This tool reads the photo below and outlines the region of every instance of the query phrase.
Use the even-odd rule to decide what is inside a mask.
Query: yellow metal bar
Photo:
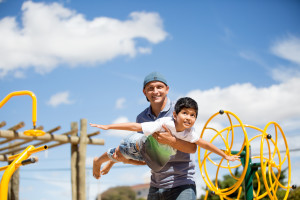
[[[246,150],[245,155],[245,166],[249,166],[247,162],[250,155],[249,147],[251,142],[255,139],[261,137],[260,142],[260,156],[253,156],[252,158],[260,158],[260,166],[262,171],[263,183],[267,191],[260,195],[261,187],[260,179],[257,173],[255,173],[258,183],[258,187],[257,192],[253,191],[253,195],[255,200],[261,199],[267,196],[271,200],[278,200],[276,193],[279,187],[286,190],[284,200],[288,198],[290,188],[294,188],[291,185],[291,163],[287,141],[285,136],[280,126],[275,122],[269,122],[263,130],[254,126],[243,124],[239,118],[233,113],[229,111],[222,111],[216,113],[209,118],[201,132],[201,139],[206,130],[211,130],[215,132],[214,137],[208,142],[212,143],[217,137],[221,137],[221,141],[223,141],[226,149],[224,153],[230,155],[231,149],[233,145],[234,132],[234,128],[241,127],[244,133],[244,141],[241,150],[235,155],[240,155],[243,150]],[[218,164],[209,158],[211,152],[204,150],[203,160],[200,155],[201,148],[198,146],[198,154],[199,166],[202,178],[209,189],[221,198],[219,199],[234,200],[227,196],[231,194],[239,188],[237,197],[234,199],[239,199],[242,191],[240,185],[244,178],[245,173],[247,169],[244,169],[240,177],[238,178],[233,176],[231,170],[237,166],[230,166],[228,161],[226,166],[222,166],[222,159]],[[238,181],[229,187],[222,189],[218,187],[218,182],[219,170],[222,168],[228,169],[232,177]],[[219,114],[223,114],[226,113],[230,126],[227,127],[220,131],[217,130],[208,126],[211,120]],[[288,177],[287,186],[285,186],[279,182],[281,172],[281,168],[286,161],[288,166]],[[217,167],[214,184],[208,175],[206,162],[207,160]],[[280,155],[279,144],[279,133],[281,133],[286,150],[285,156]],[[262,133],[255,136],[249,140],[245,128],[251,128]],[[267,132],[267,130],[270,125],[274,125],[274,129],[275,135],[274,140]],[[233,116],[240,124],[233,125],[231,118]],[[264,147],[268,150],[268,154],[264,157],[263,151]],[[226,135],[226,140],[223,136],[224,132]],[[276,176],[274,169],[278,171]],[[263,146],[265,142],[267,146]],[[208,193],[206,191],[206,199]],[[230,134],[232,135],[230,141]]]
[[[32,99],[32,117],[33,125],[34,129],[36,127],[37,115],[37,101],[36,97],[34,93],[30,91],[25,90],[23,91],[16,91],[9,94],[0,102],[0,109],[11,97],[25,95],[29,95]]]
[[[3,167],[0,168],[0,170],[4,170],[5,168],[5,171],[2,177],[0,184],[0,199],[3,200],[7,200],[8,186],[10,179],[14,172],[22,165],[22,161],[27,159],[31,154],[47,149],[47,147],[46,145],[42,147],[36,148],[34,146],[30,145],[21,153],[20,154],[19,153],[17,157],[13,156],[11,157],[15,158],[11,164],[7,166]]]
[[[0,171],[6,170],[8,166],[2,166],[4,167],[0,167]]]
[[[206,190],[204,200],[207,200],[209,192],[210,191]]]
[[[27,152],[30,150],[32,150],[34,147],[31,145],[30,145],[20,154],[18,158],[13,161],[7,168],[4,173],[1,180],[0,187],[0,191],[1,191],[0,195],[0,199],[3,200],[7,200],[8,186],[10,179],[13,173],[16,171],[18,167],[17,168],[16,164],[21,162],[21,160],[24,160],[28,158],[29,157]]]
[[[45,145],[41,147],[39,147],[29,151],[28,154],[31,155],[31,154],[39,152],[47,149],[48,147],[49,146]]]
[[[249,160],[249,145],[250,145],[245,127],[244,125],[238,117],[233,113],[229,111],[223,111],[223,113],[219,112],[220,113],[216,113],[210,117],[204,126],[200,137],[202,138],[205,130],[207,129],[207,126],[212,119],[219,114],[227,113],[225,114],[227,115],[230,125],[230,126],[224,129],[220,132],[216,130],[217,133],[210,142],[211,144],[218,134],[219,135],[220,135],[226,147],[226,151],[228,154],[231,150],[233,143],[234,132],[233,128],[235,127],[232,123],[230,116],[231,115],[239,122],[239,126],[242,128],[244,135],[244,143],[240,151],[237,155],[239,155],[243,150],[245,146],[246,148],[246,156],[245,154],[246,160],[245,167],[242,173],[240,178],[237,181],[237,182],[230,187],[225,189],[219,189],[217,183],[217,178],[216,176],[215,185],[213,184],[208,175],[206,168],[206,159],[210,160],[207,155],[207,149],[206,151],[205,149],[203,162],[201,162],[200,151],[201,153],[201,149],[202,148],[198,147],[198,156],[200,171],[204,181],[209,189],[215,192],[215,194],[219,195],[221,199],[227,195],[231,194],[237,190],[241,184],[244,178],[246,173]],[[228,145],[228,133],[230,132],[227,132],[227,136],[225,141],[221,133],[225,130],[231,131],[232,137],[231,143],[232,144]],[[218,176],[219,169],[224,167],[221,166],[221,163],[215,166],[218,166],[216,174]],[[202,166],[204,169],[204,174],[202,168]],[[226,166],[229,168],[231,167]],[[204,175],[205,173],[206,177]],[[213,128],[208,128],[211,129]]]
[[[47,149],[49,147],[46,145],[39,147],[32,150],[29,150],[28,153],[30,155],[34,153],[36,153]],[[8,156],[8,160],[13,160],[21,154],[17,154],[9,157]]]

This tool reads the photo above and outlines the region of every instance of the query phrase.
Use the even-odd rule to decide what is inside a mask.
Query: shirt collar
[[[168,112],[170,110],[171,106],[171,101],[167,96],[167,102],[164,108],[157,117],[152,113],[151,104],[148,108],[147,113],[148,116],[154,119],[159,118],[160,114],[164,112]]]

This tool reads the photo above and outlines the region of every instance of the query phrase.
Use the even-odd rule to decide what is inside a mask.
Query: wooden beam
[[[28,136],[23,134],[25,133],[21,132],[16,132],[9,130],[0,130],[0,137],[6,138],[9,139],[28,139],[46,141],[55,141],[65,143],[77,144],[80,142],[78,136],[74,136],[60,135],[55,134],[51,135],[52,134],[46,134],[42,136]],[[102,139],[90,139],[86,136],[86,137],[81,139],[86,142],[88,143],[86,144],[99,145],[104,145],[104,140]]]
[[[14,127],[12,127],[7,130],[15,131],[14,132],[21,128],[25,126],[25,123],[23,122],[19,122],[18,124],[13,126]],[[3,144],[7,143],[15,139],[16,138],[12,138],[8,139],[8,138],[0,142],[0,145]]]
[[[8,146],[1,148],[0,147],[0,151],[1,151],[13,148],[14,147],[18,146],[20,147],[22,145],[30,142],[34,140],[32,139],[28,139],[23,141],[13,143],[12,146],[10,143]],[[56,131],[60,129],[60,126],[59,126],[57,127],[56,127],[46,132],[46,135],[48,132],[48,134],[50,133],[51,134]],[[39,144],[35,144],[32,146],[39,146],[45,143],[48,143],[46,142]],[[41,130],[43,129],[42,125],[41,127],[40,125],[37,129]],[[22,150],[26,148],[26,147],[22,148],[19,148],[19,150]],[[42,129],[38,129],[41,128],[42,128]]]
[[[13,140],[14,139],[5,139],[1,141],[0,144],[0,145],[3,144],[7,143]]]
[[[89,138],[96,135],[100,134],[100,131],[96,131],[96,132],[88,134],[87,137],[89,137]]]
[[[62,145],[66,144],[68,143],[58,143],[60,142],[50,145],[46,145],[49,147],[46,149],[50,150],[49,149]]]
[[[22,122],[18,123],[19,124],[12,126],[14,127],[12,127],[7,130],[11,130],[15,131],[19,130],[19,129],[24,127],[25,125],[25,123],[23,122]]]
[[[52,133],[61,129],[61,126],[58,126],[48,131],[47,132],[47,133],[52,134]]]
[[[35,128],[35,129],[39,130],[43,130],[44,128],[42,125]]]
[[[8,161],[8,159],[7,155],[0,155],[0,161]]]
[[[0,128],[4,127],[6,124],[5,120],[4,122],[3,120],[0,124]]]

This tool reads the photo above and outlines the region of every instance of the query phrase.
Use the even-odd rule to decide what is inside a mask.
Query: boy
[[[147,139],[151,139],[153,133],[162,130],[162,128],[168,128],[174,136],[185,141],[196,144],[223,157],[229,161],[233,161],[238,159],[237,155],[230,156],[226,155],[223,151],[219,149],[212,144],[205,141],[197,135],[193,126],[196,120],[198,112],[198,107],[196,101],[188,97],[185,97],[178,100],[175,105],[175,110],[173,114],[173,118],[169,117],[163,117],[153,122],[135,123],[125,123],[105,125],[90,124],[91,126],[106,130],[111,129],[133,131],[143,131],[144,134],[135,133],[127,137],[123,141],[118,147],[124,157],[130,160],[130,164],[142,164],[138,161],[144,161],[144,159],[140,152]],[[146,152],[152,160],[145,160],[147,165],[154,171],[158,171],[167,163],[171,156],[175,154],[176,150],[167,145],[162,145],[159,153],[151,151],[151,148],[145,148],[149,150]],[[109,150],[98,158],[94,158],[93,169],[93,174],[96,179],[99,179],[101,175],[107,174],[113,165],[113,164],[117,162],[113,157],[116,148]],[[102,163],[109,161],[101,171],[100,171]],[[155,143],[150,142],[150,145],[155,145]]]

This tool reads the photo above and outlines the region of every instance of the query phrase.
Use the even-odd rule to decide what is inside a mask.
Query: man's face
[[[163,83],[158,81],[153,81],[149,83],[148,83],[143,90],[143,92],[144,94],[151,104],[154,103],[162,103],[165,99],[168,93],[169,89],[170,88]]]

